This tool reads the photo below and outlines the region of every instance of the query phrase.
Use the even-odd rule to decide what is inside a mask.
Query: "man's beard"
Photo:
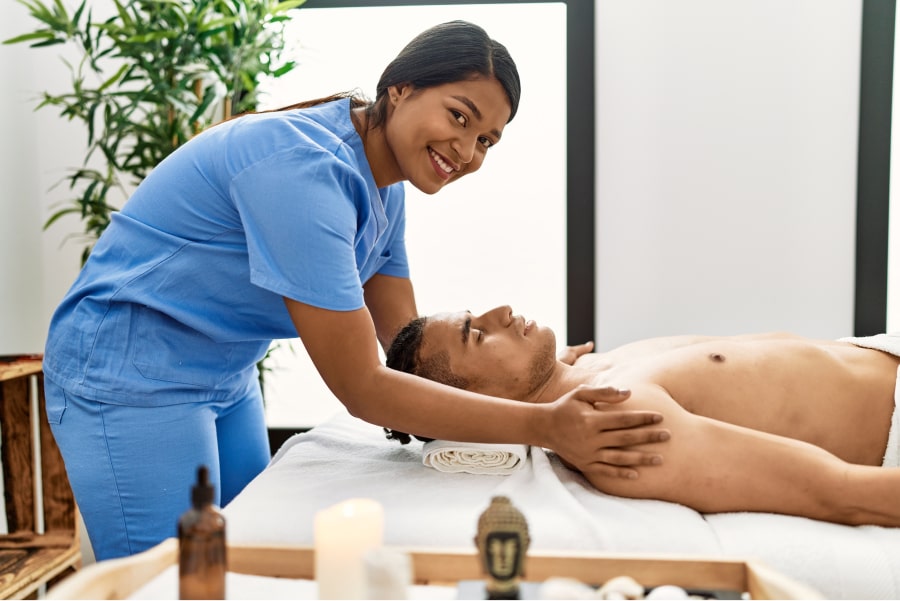
[[[556,362],[556,355],[555,340],[551,339],[535,354],[530,366],[529,371],[528,394],[533,393],[545,383],[552,373],[553,367]]]

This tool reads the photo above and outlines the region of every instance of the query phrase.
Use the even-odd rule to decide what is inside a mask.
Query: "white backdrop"
[[[418,33],[441,22],[461,18],[478,24],[508,49],[518,65],[523,89],[519,110],[514,120],[505,127],[502,142],[490,150],[481,170],[429,197],[407,184],[407,244],[419,311],[424,314],[469,309],[477,313],[504,304],[553,328],[564,339],[566,319],[565,272],[566,176],[565,155],[565,8],[563,3],[516,5],[475,5],[406,7],[301,9],[289,30],[300,65],[294,71],[268,85],[265,107],[275,107],[358,87],[368,98],[374,98],[377,81],[387,63]],[[299,339],[275,351],[272,364],[276,370],[266,375],[267,414],[272,425],[308,425],[316,423],[340,407],[313,367]]]
[[[597,335],[601,349],[642,337],[687,333],[724,334],[784,330],[815,337],[831,338],[853,334],[856,177],[861,16],[860,1],[780,0],[604,0],[597,4],[598,78]]]

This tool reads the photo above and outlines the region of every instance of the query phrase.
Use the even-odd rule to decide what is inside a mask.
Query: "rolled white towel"
[[[504,444],[465,443],[438,440],[434,440],[423,444],[423,464],[443,472],[456,473],[507,475],[523,467],[528,455],[529,449],[528,445]]]

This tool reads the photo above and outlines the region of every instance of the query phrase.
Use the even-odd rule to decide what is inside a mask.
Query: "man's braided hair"
[[[415,375],[457,388],[466,389],[470,386],[471,382],[454,374],[450,369],[449,356],[445,351],[436,352],[426,358],[421,357],[421,353],[427,317],[419,317],[414,319],[401,329],[394,339],[386,354],[386,364],[388,368]],[[388,439],[398,440],[402,444],[408,444],[411,439],[410,434],[387,428],[383,428]],[[413,435],[417,439],[427,443],[434,439]]]

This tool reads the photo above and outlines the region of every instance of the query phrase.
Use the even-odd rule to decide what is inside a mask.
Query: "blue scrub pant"
[[[256,385],[245,398],[148,407],[107,404],[74,395],[45,378],[46,408],[52,431],[63,456],[68,476],[96,558],[101,560],[130,555],[147,549],[167,538],[177,536],[177,520],[191,505],[191,491],[200,465],[206,465],[215,488],[217,505],[224,506],[267,466],[270,454],[261,395]]]

